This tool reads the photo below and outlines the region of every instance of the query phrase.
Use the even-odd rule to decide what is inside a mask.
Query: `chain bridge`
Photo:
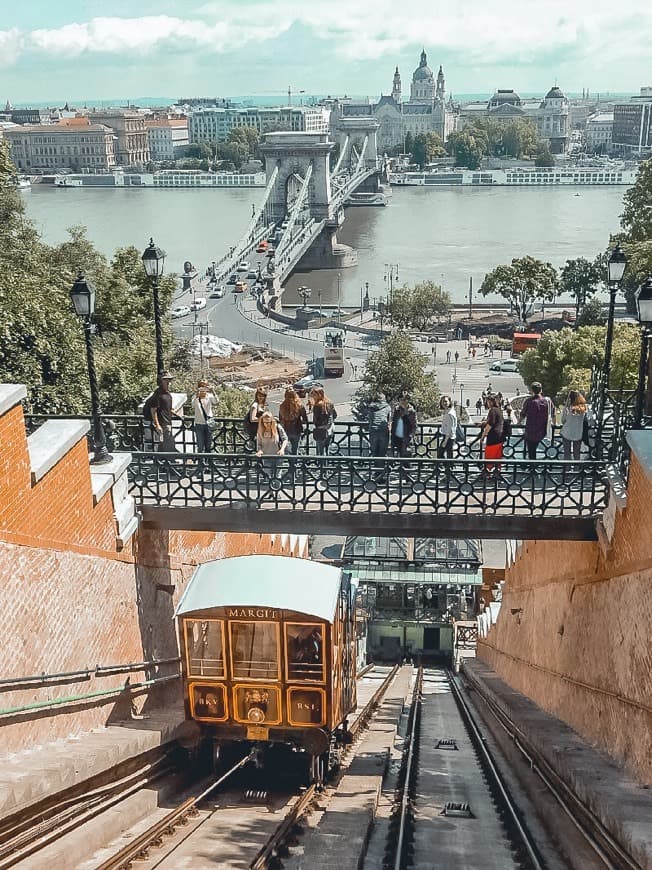
[[[239,241],[216,265],[217,280],[222,283],[236,270],[239,263],[249,257],[263,240],[272,239],[275,246],[274,256],[267,258],[263,274],[269,297],[280,296],[283,282],[298,265],[304,268],[340,268],[356,264],[356,252],[337,242],[337,231],[344,221],[344,207],[349,196],[362,186],[376,185],[383,168],[377,152],[376,137],[378,122],[372,119],[356,118],[342,121],[332,142],[327,133],[294,132],[276,132],[266,134],[261,150],[265,159],[267,183],[261,202],[253,214]],[[332,165],[332,154],[337,147],[339,151],[336,162]]]

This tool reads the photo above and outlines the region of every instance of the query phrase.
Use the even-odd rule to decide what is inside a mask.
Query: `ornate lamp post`
[[[598,433],[597,441],[598,449],[598,455],[601,456],[603,448],[602,438],[606,400],[608,396],[613,338],[615,306],[616,297],[627,263],[627,259],[619,244],[615,246],[608,260],[608,282],[610,297],[605,345],[605,353],[602,374],[602,387],[599,396]]]
[[[98,383],[96,374],[92,341],[92,317],[94,312],[96,291],[94,286],[86,280],[83,272],[79,271],[78,276],[71,289],[70,293],[75,312],[83,322],[86,347],[92,410],[93,430],[93,453],[92,464],[105,464],[111,462],[113,458],[108,452],[106,445],[106,439],[101,420]]]
[[[152,280],[156,344],[156,352],[157,374],[161,373],[165,368],[163,354],[163,348],[160,305],[158,289],[160,277],[163,275],[166,252],[155,245],[151,237],[150,242],[141,257],[146,275]]]
[[[399,281],[399,264],[389,264],[385,263],[385,274],[384,279],[389,288],[389,305],[391,309],[393,299],[393,292],[395,284]]]
[[[636,294],[637,316],[642,328],[642,337],[637,399],[634,428],[644,428],[643,424],[644,414],[648,417],[652,414],[652,358],[650,354],[650,340],[652,336],[652,276],[649,277],[641,284]]]

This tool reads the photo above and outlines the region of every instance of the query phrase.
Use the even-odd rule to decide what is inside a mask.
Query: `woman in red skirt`
[[[486,439],[484,456],[486,460],[498,460],[503,458],[503,414],[499,403],[499,399],[495,396],[491,395],[486,398],[488,413],[486,418],[483,422],[483,437]],[[484,471],[487,474],[498,475],[500,471],[500,464],[486,464]]]

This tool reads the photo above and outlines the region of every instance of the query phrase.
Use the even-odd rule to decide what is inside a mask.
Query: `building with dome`
[[[403,102],[401,74],[397,65],[393,76],[391,93],[380,97],[376,103],[368,101],[338,100],[333,115],[333,123],[337,123],[337,117],[372,116],[381,124],[377,135],[378,149],[383,153],[403,146],[409,132],[413,137],[421,133],[437,132],[444,141],[455,128],[456,113],[451,100],[446,100],[445,78],[441,65],[436,78],[428,63],[425,48],[421,53],[419,63],[412,76],[409,100]]]
[[[503,124],[519,119],[532,120],[536,125],[539,138],[547,142],[553,154],[563,154],[567,150],[569,139],[569,102],[559,87],[556,85],[551,88],[543,99],[525,99],[512,89],[498,89],[487,103],[472,103],[461,108],[460,126],[462,127],[478,118],[489,118]]]

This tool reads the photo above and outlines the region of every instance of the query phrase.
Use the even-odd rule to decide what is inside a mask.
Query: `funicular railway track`
[[[271,801],[265,792],[251,792],[227,784],[252,758],[247,755],[209,785],[205,779],[195,788],[197,794],[186,798],[145,828],[141,825],[134,828],[135,833],[114,847],[109,846],[81,865],[99,870],[117,870],[134,866],[142,868],[175,866],[177,851],[193,850],[192,840],[208,822],[216,833],[228,833],[227,849],[237,849],[239,866],[266,867],[281,847],[298,820],[312,804],[321,788],[315,784],[300,790],[271,794]],[[101,825],[101,815],[105,808],[113,807],[140,786],[147,787],[153,780],[173,773],[176,767],[162,759],[150,777],[135,773],[123,783],[117,783],[105,794],[86,794],[51,816],[50,821],[40,819],[24,820],[21,827],[8,831],[0,855],[0,867],[20,867],[22,860],[30,856],[38,860],[39,850],[83,825],[95,821]],[[387,673],[366,667],[358,676],[359,682],[380,679],[369,700],[357,711],[348,728],[355,742],[381,702],[398,669],[394,667]],[[245,833],[261,817],[261,802],[269,820],[254,837]],[[213,837],[212,863],[221,861],[219,837]],[[223,801],[210,801],[221,788],[228,788]],[[229,818],[222,829],[221,815]],[[275,814],[268,813],[273,802]],[[237,827],[243,829],[240,838]]]
[[[438,866],[444,867],[523,868],[544,869],[546,864],[498,770],[472,715],[450,671],[420,668],[416,673],[410,707],[403,766],[398,781],[395,816],[385,854],[385,867],[400,870]]]

